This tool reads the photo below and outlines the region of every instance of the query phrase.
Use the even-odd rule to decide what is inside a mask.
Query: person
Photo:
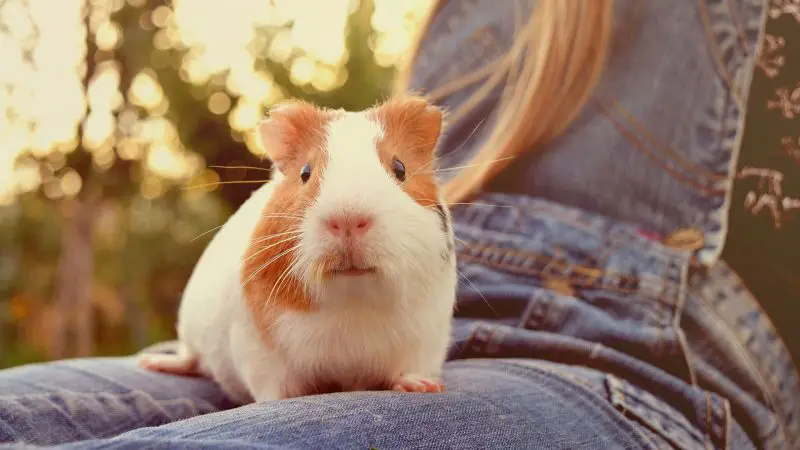
[[[447,391],[438,395],[379,392],[338,393],[241,406],[233,405],[210,380],[162,375],[138,369],[133,358],[67,360],[0,371],[0,441],[81,448],[567,448],[800,448],[800,388],[795,368],[771,323],[734,272],[720,258],[750,81],[765,22],[766,2],[751,0],[672,2],[553,0],[524,1],[442,0],[435,2],[397,84],[399,91],[418,90],[451,112],[439,160],[457,234],[460,283],[453,338],[445,373]]]

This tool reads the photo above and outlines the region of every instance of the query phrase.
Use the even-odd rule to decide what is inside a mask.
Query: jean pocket
[[[639,423],[652,433],[668,442],[675,448],[682,449],[715,448],[728,449],[728,432],[730,425],[730,410],[727,401],[715,394],[704,390],[704,404],[695,404],[687,399],[680,411],[652,394],[620,378],[606,374],[606,388],[609,401],[624,416]]]

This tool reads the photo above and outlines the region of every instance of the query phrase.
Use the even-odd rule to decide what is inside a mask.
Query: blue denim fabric
[[[130,359],[72,361],[0,371],[0,441],[20,441],[38,445],[72,442],[76,448],[242,448],[489,448],[791,448],[798,443],[797,411],[800,386],[784,349],[755,303],[724,268],[716,278],[699,273],[689,280],[688,252],[668,248],[640,233],[636,228],[571,208],[524,196],[491,194],[454,211],[462,281],[451,349],[445,372],[447,394],[411,395],[383,392],[334,394],[232,408],[213,383],[139,371]]]
[[[689,267],[690,251],[668,248],[636,227],[537,198],[503,194],[486,194],[473,205],[459,207],[455,212],[460,272],[469,280],[462,289],[456,320],[462,321],[458,342],[469,343],[455,346],[452,358],[519,356],[590,367],[624,379],[675,407],[700,429],[713,430],[708,421],[717,398],[728,419],[739,423],[759,448],[795,448],[800,446],[800,385],[795,367],[771,323],[739,279],[721,261],[706,270]],[[521,329],[533,331],[537,335],[520,333]]]
[[[697,449],[702,439],[674,410],[619,379],[589,369],[574,369],[541,361],[497,359],[449,362],[445,374],[450,391],[441,395],[419,395],[384,392],[335,394],[246,406],[177,422],[161,427],[141,428],[108,440],[122,425],[131,427],[134,423],[121,420],[127,417],[138,420],[141,426],[154,425],[183,417],[184,413],[174,410],[162,414],[156,404],[144,399],[149,395],[163,395],[163,391],[140,380],[137,393],[149,407],[138,412],[117,410],[113,406],[85,408],[93,414],[115,414],[112,428],[76,419],[74,410],[60,429],[63,437],[70,430],[88,439],[63,448],[248,448],[375,448],[384,449],[413,448],[562,448],[566,449],[631,448],[668,448],[668,440],[619,412],[623,408],[669,430],[671,442]],[[127,360],[81,361],[71,367],[89,369],[75,373],[71,379],[78,381],[120,375],[147,377],[144,373],[135,371]],[[218,390],[210,383],[173,393],[174,402],[182,401],[187,405],[202,403],[201,397],[216,397]],[[731,437],[739,448],[751,448],[739,427],[734,427]],[[53,401],[67,400],[70,395],[53,393],[47,396]],[[52,430],[40,430],[42,435],[53,435]],[[28,369],[28,375],[35,375],[36,369]],[[80,427],[92,428],[89,434]]]
[[[562,137],[520,158],[490,186],[490,190],[541,197],[642,226],[651,231],[667,234],[681,228],[695,228],[705,236],[704,248],[696,256],[707,265],[718,259],[725,239],[732,184],[755,56],[765,23],[766,2],[762,0],[705,0],[657,1],[617,0],[611,50],[606,70],[598,88],[581,115]],[[435,94],[437,89],[502,57],[511,46],[515,35],[515,5],[523,14],[531,10],[534,1],[465,0],[444,2],[424,40],[413,71],[412,89]],[[449,127],[442,167],[462,166],[488,137],[502,88],[498,90],[467,116]],[[477,83],[438,100],[441,105],[455,111],[481,84]]]

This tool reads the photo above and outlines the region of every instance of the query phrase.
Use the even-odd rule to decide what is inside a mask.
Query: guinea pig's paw
[[[148,370],[176,375],[191,376],[195,376],[199,375],[197,371],[197,358],[182,354],[143,354],[138,359],[138,363],[140,367]]]
[[[392,390],[403,392],[430,393],[434,393],[443,392],[445,389],[444,385],[438,381],[432,378],[423,376],[410,374],[402,376],[395,380],[392,385]]]

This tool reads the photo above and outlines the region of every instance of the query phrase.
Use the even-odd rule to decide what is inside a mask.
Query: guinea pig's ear
[[[407,148],[424,156],[432,156],[442,131],[445,115],[444,111],[421,96],[410,95],[389,100],[375,108],[375,115],[382,124],[386,135],[400,136],[407,140]]]
[[[327,115],[325,111],[308,102],[298,101],[290,101],[278,105],[271,110],[268,118],[260,122],[257,128],[261,145],[269,159],[276,165],[279,170],[284,171],[287,165],[303,156],[308,151],[314,137],[319,136],[325,123]]]

